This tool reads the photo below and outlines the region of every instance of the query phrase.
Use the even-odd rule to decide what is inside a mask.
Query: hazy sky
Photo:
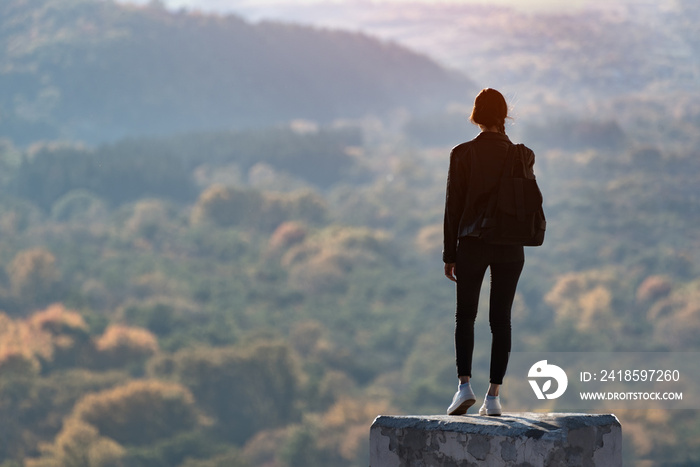
[[[453,3],[462,4],[483,4],[508,6],[520,9],[570,10],[592,5],[619,3],[630,3],[635,0],[372,0],[377,3],[412,3],[445,4]],[[352,3],[358,0],[161,0],[167,7],[178,8],[184,7],[218,11],[235,10],[239,8],[254,7],[259,8],[266,4],[274,4],[281,5],[323,3],[327,4],[340,3]],[[137,3],[148,3],[150,0],[120,0],[124,2]],[[369,0],[359,0],[365,2]]]

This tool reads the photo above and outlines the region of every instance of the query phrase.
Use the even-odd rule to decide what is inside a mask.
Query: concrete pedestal
[[[509,413],[499,417],[489,417],[476,415],[456,416],[378,416],[370,429],[370,467],[437,467],[478,466],[499,467],[504,466],[535,467],[574,466],[617,467],[622,465],[622,433],[620,424],[615,415],[547,413]]]

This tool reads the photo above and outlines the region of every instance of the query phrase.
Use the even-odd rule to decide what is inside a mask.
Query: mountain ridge
[[[268,126],[299,118],[328,122],[336,119],[386,113],[401,107],[416,110],[443,108],[452,99],[460,99],[474,87],[465,76],[445,70],[429,58],[395,44],[362,34],[274,22],[249,23],[238,16],[169,11],[156,5],[142,7],[95,0],[39,0],[30,6],[26,2],[11,0],[1,6],[0,57],[5,64],[0,71],[0,132],[22,145],[38,139],[77,139],[94,143],[126,137],[208,129]]]

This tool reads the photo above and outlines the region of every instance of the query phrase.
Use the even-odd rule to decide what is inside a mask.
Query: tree
[[[62,467],[127,467],[123,462],[125,455],[125,449],[112,439],[102,436],[95,427],[77,418],[68,418],[53,444],[44,447],[42,457],[37,459],[30,459],[26,461],[26,467],[54,467],[58,465]]]
[[[107,207],[103,200],[90,191],[83,189],[77,189],[67,193],[55,202],[51,209],[51,216],[53,220],[60,222],[75,222],[77,221],[90,222],[102,219],[106,219],[108,211]]]
[[[12,292],[15,297],[25,304],[33,306],[45,304],[53,299],[56,295],[61,276],[56,264],[56,257],[47,249],[39,247],[31,249],[20,251],[11,262],[8,268]]]
[[[137,202],[134,206],[133,213],[126,223],[125,230],[131,235],[140,237],[153,241],[159,232],[168,228],[169,226],[167,209],[163,202],[158,200],[145,199]]]
[[[282,344],[273,342],[258,342],[248,347],[205,348],[183,349],[170,358],[162,361],[151,370],[157,375],[174,377],[191,390],[198,402],[216,422],[217,430],[222,437],[236,443],[242,443],[260,429],[280,425],[299,418],[295,405],[299,387],[299,372],[288,347]]]
[[[257,190],[215,185],[202,192],[193,210],[192,219],[193,224],[209,222],[222,227],[240,227],[271,232],[281,224],[291,220],[298,220],[318,225],[327,219],[327,207],[325,201],[318,195],[313,192],[305,190],[289,193],[263,192]]]
[[[85,396],[77,402],[73,411],[73,417],[95,427],[101,436],[110,438],[123,445],[143,446],[162,439],[171,437],[179,432],[193,429],[200,423],[194,399],[190,391],[179,384],[153,380],[136,380],[122,386]]]
[[[647,319],[654,323],[653,330],[653,335],[656,340],[672,350],[685,351],[695,350],[700,347],[697,337],[700,332],[700,280],[696,280],[675,290],[652,305],[647,315]]]
[[[97,353],[97,362],[100,367],[122,367],[131,364],[139,364],[155,354],[158,350],[158,342],[156,337],[146,329],[121,325],[110,325],[96,342],[95,346]]]
[[[28,324],[33,330],[50,335],[51,357],[46,362],[47,366],[54,369],[78,366],[87,362],[92,349],[88,327],[84,319],[79,313],[69,310],[61,304],[53,304],[46,309],[31,316],[28,320]]]

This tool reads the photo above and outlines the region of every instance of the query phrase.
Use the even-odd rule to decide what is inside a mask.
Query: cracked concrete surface
[[[370,429],[370,467],[463,467],[480,466],[547,467],[552,466],[613,467],[622,466],[621,444],[622,438],[621,424],[613,414],[509,413],[499,417],[488,417],[475,415],[453,416],[378,416]]]

